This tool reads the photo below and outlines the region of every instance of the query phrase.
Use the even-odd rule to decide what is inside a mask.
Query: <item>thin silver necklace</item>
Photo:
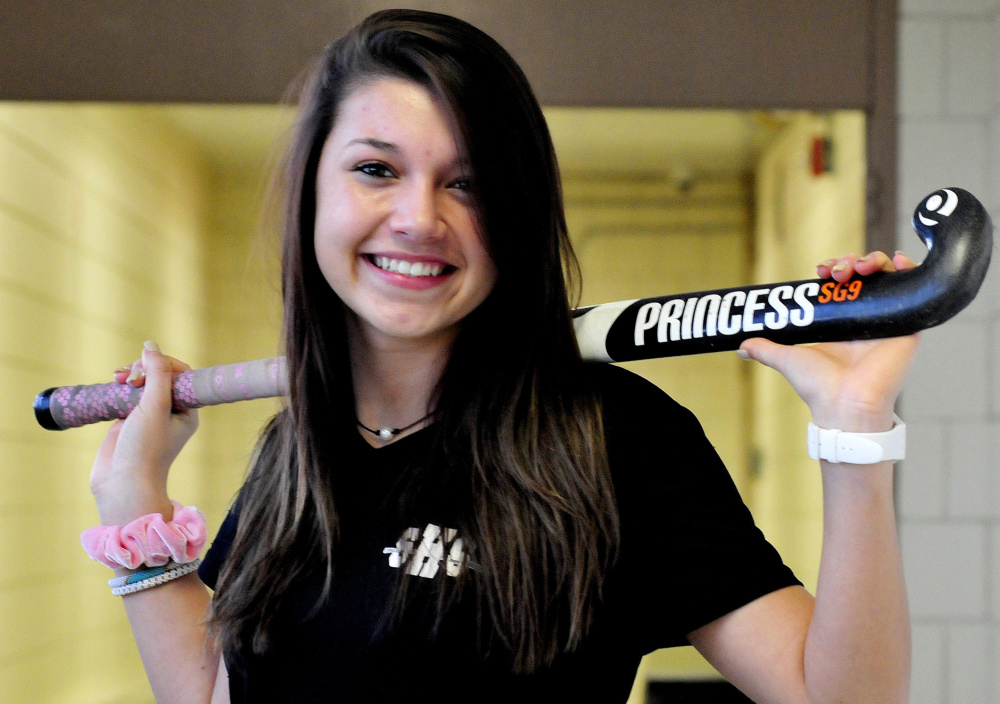
[[[433,412],[422,417],[416,421],[410,424],[400,428],[392,428],[386,427],[379,429],[373,429],[363,424],[360,420],[356,418],[357,425],[361,428],[380,438],[382,441],[387,442],[391,440],[396,436],[416,426],[431,417]]]

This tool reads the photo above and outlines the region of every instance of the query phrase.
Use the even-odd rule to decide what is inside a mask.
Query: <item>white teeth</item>
[[[444,265],[424,262],[411,262],[404,260],[392,259],[384,256],[374,256],[372,259],[376,266],[384,270],[405,275],[412,277],[425,277],[429,276],[434,277],[439,276],[444,269]]]

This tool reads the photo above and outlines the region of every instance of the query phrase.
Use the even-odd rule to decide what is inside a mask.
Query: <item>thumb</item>
[[[830,388],[836,371],[831,365],[829,359],[812,347],[784,345],[761,338],[755,338],[744,341],[740,348],[741,353],[745,353],[745,358],[752,359],[780,373],[791,385],[794,390],[815,412],[814,403],[821,398],[823,389]]]
[[[780,372],[788,356],[790,348],[763,338],[753,338],[744,341],[740,346],[738,354],[741,358],[756,361]]]
[[[170,360],[160,352],[159,348],[154,341],[146,341],[142,354],[142,362],[145,373],[145,383],[143,397],[140,403],[148,412],[170,414],[173,403],[172,396],[173,378]]]
[[[123,420],[116,420],[111,426],[100,446],[95,460],[94,467],[106,466],[110,466],[123,424]]]

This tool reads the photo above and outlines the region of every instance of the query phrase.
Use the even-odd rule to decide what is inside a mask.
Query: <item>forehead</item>
[[[328,139],[346,146],[352,140],[362,138],[397,144],[400,140],[428,146],[450,146],[453,150],[455,141],[449,112],[431,92],[415,82],[399,78],[378,78],[363,83],[352,89],[339,104],[336,120]]]

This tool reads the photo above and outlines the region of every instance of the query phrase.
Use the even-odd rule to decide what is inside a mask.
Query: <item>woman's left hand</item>
[[[893,464],[887,460],[860,471],[856,465],[821,461],[823,493],[823,542],[815,601],[801,586],[774,591],[689,634],[690,641],[725,676],[758,701],[906,702],[910,657],[909,622],[893,504]],[[741,347],[750,357],[780,372],[809,406],[817,426],[851,432],[882,432],[891,428],[893,406],[917,346],[917,335],[904,337],[788,347],[759,338],[746,340]],[[909,269],[916,265],[901,253],[891,258],[878,251],[865,257],[849,255],[821,263],[817,274],[843,283],[852,276]]]
[[[824,428],[834,428],[851,432],[882,432],[892,427],[893,407],[917,347],[919,334],[904,337],[821,344],[810,346],[784,346],[758,337],[745,341],[740,348],[745,355],[776,370],[784,376],[810,408],[815,423]],[[822,262],[816,269],[820,277],[845,282],[855,274],[866,276],[878,271],[888,272],[912,269],[917,265],[901,252],[891,258],[882,252],[874,252],[862,258],[852,254]]]

